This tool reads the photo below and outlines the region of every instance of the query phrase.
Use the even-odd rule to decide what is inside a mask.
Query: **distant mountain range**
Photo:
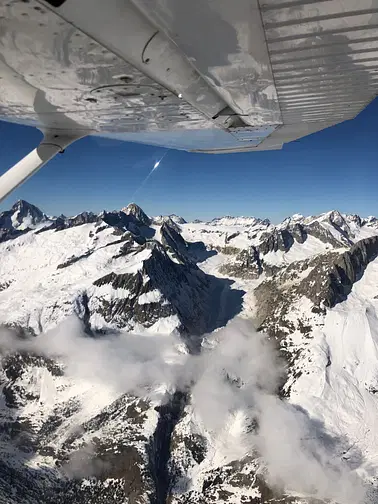
[[[141,504],[242,503],[376,503],[378,499],[378,263],[378,219],[332,211],[316,216],[293,215],[278,225],[253,217],[220,217],[208,222],[188,222],[176,215],[150,217],[134,202],[119,211],[49,217],[32,204],[20,200],[8,211],[0,213],[0,310],[2,367],[0,377],[2,396],[0,411],[0,503],[14,504],[59,503]],[[275,347],[266,358],[265,341]]]

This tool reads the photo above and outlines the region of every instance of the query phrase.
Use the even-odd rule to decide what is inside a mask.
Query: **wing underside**
[[[296,1],[266,0],[260,4],[257,0],[219,1],[197,0],[52,0],[0,0],[0,119],[38,126],[42,130],[57,130],[77,135],[90,134],[186,150],[215,153],[278,149],[285,143],[356,116],[378,93],[378,0],[312,0]]]

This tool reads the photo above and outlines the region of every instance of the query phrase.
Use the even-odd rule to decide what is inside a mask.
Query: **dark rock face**
[[[81,225],[91,223],[97,222],[98,216],[91,212],[83,212],[73,217],[69,218],[62,216],[57,218],[50,224],[37,231],[37,233],[41,233],[50,230],[54,230],[59,231]]]
[[[134,274],[120,274],[122,275],[111,274],[101,278],[94,283],[95,287],[109,284],[115,289],[119,288],[130,290],[130,295],[126,298],[114,298],[110,301],[99,298],[99,308],[92,308],[92,313],[100,313],[106,322],[114,324],[119,328],[128,328],[131,322],[141,324],[145,327],[150,327],[160,319],[176,314],[174,308],[162,298],[158,301],[144,304],[139,304],[139,299],[143,294],[147,294],[153,290],[151,282],[143,283],[143,277],[141,273]]]
[[[335,238],[331,232],[321,226],[318,221],[316,221],[306,226],[306,230],[308,234],[313,236],[318,239],[324,243],[329,244],[334,247],[338,248],[343,245]]]
[[[160,319],[173,315],[177,315],[182,325],[182,332],[199,334],[207,331],[207,309],[210,284],[207,276],[192,263],[177,264],[169,258],[163,246],[156,242],[151,242],[145,245],[152,249],[150,257],[144,261],[142,271],[135,274],[110,274],[95,281],[94,285],[98,287],[109,284],[115,289],[126,289],[129,293],[128,298],[119,298],[115,297],[108,301],[102,298],[92,299],[91,305],[93,310],[101,314],[106,321],[114,323],[120,328],[128,327],[130,321],[137,322],[148,328]],[[159,293],[159,300],[144,303],[140,302],[141,296],[153,292]]]
[[[51,222],[51,223],[36,231],[35,234],[39,234],[49,230],[54,230],[52,229],[60,230],[65,229],[65,217],[61,216]]]
[[[226,244],[230,242],[230,241],[238,236],[239,236],[240,233],[239,232],[235,232],[233,233],[232,233],[228,235],[227,236],[226,234],[225,241]]]
[[[3,242],[16,238],[29,231],[29,229],[21,230],[16,229],[12,228],[8,229],[9,228],[0,228],[0,243]]]
[[[226,255],[232,256],[236,256],[240,253],[240,249],[232,246],[227,245],[227,246],[222,247],[218,246],[210,246],[211,251],[212,250],[215,250]]]
[[[186,242],[178,231],[172,227],[166,222],[164,222],[160,230],[162,242],[164,246],[165,246],[173,252],[183,256],[187,255],[188,246]]]
[[[132,233],[135,239],[140,238],[140,242],[146,239],[150,239],[154,236],[155,232],[152,228],[148,227],[145,223],[150,218],[145,219],[141,216],[138,216],[143,220],[140,220],[131,213],[127,214],[123,211],[117,212],[107,212],[103,211],[98,217],[98,220],[100,227],[102,222],[120,231],[128,231]]]
[[[61,216],[57,218],[50,224],[37,231],[39,233],[51,230],[61,231],[65,229],[92,223],[96,223],[98,227],[96,232],[100,232],[108,226],[113,227],[115,234],[121,234],[129,230],[136,237],[140,237],[140,241],[145,241],[143,233],[149,235],[148,228],[145,228],[144,224],[137,220],[132,214],[128,215],[123,212],[108,212],[104,211],[97,215],[91,212],[83,212],[74,217],[68,218]]]
[[[153,436],[150,441],[149,450],[150,457],[149,468],[154,480],[155,488],[154,496],[150,504],[165,504],[169,498],[172,476],[169,470],[169,462],[171,455],[171,449],[172,435],[177,424],[183,413],[189,398],[189,394],[177,390],[164,404],[156,408],[159,413],[159,418],[157,426]]]
[[[71,256],[68,260],[63,263],[59,264],[57,267],[57,269],[62,269],[67,267],[79,261],[88,257],[92,254],[93,251],[89,250],[88,251],[81,255],[77,256]]]
[[[182,228],[180,227],[179,223],[175,221],[170,217],[168,215],[168,217],[164,219],[164,223],[166,223],[170,228],[175,230],[177,233],[181,233]],[[180,223],[186,223],[184,222],[186,221],[182,222]]]
[[[0,242],[11,240],[29,231],[34,226],[42,222],[47,220],[46,215],[41,212],[37,207],[23,200],[20,200],[14,204],[11,209],[0,213]],[[24,229],[18,229],[18,227],[23,225]]]
[[[329,216],[329,222],[336,226],[337,226],[340,228],[348,228],[348,226],[345,220],[341,214],[336,210],[335,210],[331,212]]]
[[[0,228],[5,228],[7,229],[16,228],[23,223],[26,218],[29,226],[35,225],[47,219],[45,215],[35,206],[23,200],[19,200],[19,201],[15,203],[9,211],[5,211],[0,214]]]
[[[233,262],[223,265],[220,269],[220,273],[243,278],[252,278],[250,279],[258,278],[262,274],[263,270],[263,264],[260,258],[259,250],[255,247],[251,247],[248,249],[244,249],[238,254]]]
[[[113,257],[115,259],[120,257],[129,255],[129,254],[138,252],[141,248],[140,246],[144,245],[147,241],[141,236],[136,236],[129,232],[125,232],[121,237],[121,241],[118,243],[123,243],[119,250],[118,254]]]
[[[303,244],[306,240],[308,235],[306,229],[302,224],[298,223],[297,223],[293,225],[291,229],[291,233],[296,241],[301,244]]]
[[[261,253],[265,255],[270,252],[276,252],[279,250],[286,252],[288,252],[294,243],[294,239],[292,234],[286,229],[281,230],[274,230],[271,234],[267,236],[259,246]]]
[[[68,228],[78,226],[85,224],[92,223],[96,222],[98,219],[97,215],[91,212],[83,212],[73,217],[66,220]]]
[[[300,244],[304,243],[309,235],[314,237],[327,244],[333,247],[338,248],[352,245],[354,243],[351,240],[354,236],[348,224],[338,212],[333,212],[328,219],[329,223],[340,233],[340,240],[335,237],[329,230],[324,227],[317,221],[305,225],[298,222],[293,224],[289,219],[287,222],[287,228],[279,230],[275,229],[264,237],[262,242],[259,246],[261,253],[265,254],[279,250],[286,252],[290,250],[295,241]]]
[[[348,224],[342,215],[337,211],[332,211],[329,217],[329,221],[334,228],[340,233],[341,239],[345,244],[350,245],[353,243],[350,238],[353,238],[354,236]]]
[[[154,246],[151,256],[148,260],[144,262],[144,271],[150,279],[152,288],[160,290],[164,298],[168,300],[172,305],[182,324],[184,331],[189,334],[202,334],[209,330],[211,326],[208,308],[211,302],[212,288],[209,276],[204,273],[195,265],[191,263],[178,264],[169,259],[165,251],[163,252],[159,246]]]
[[[99,221],[108,225],[112,227],[122,229],[126,229],[130,223],[136,224],[135,218],[131,215],[127,215],[123,212],[109,212],[103,211],[99,216]]]
[[[351,291],[353,285],[362,275],[369,263],[377,257],[378,253],[378,238],[376,236],[359,241],[343,254],[326,256],[323,260],[319,259],[318,264],[307,276],[307,283],[311,288],[304,286],[298,288],[298,292],[302,292],[313,301],[315,305],[319,306],[322,304],[327,307],[332,308],[338,303],[344,301]]]
[[[8,281],[4,282],[0,282],[0,292],[8,288],[12,283],[11,281]]]
[[[128,206],[122,209],[122,212],[126,214],[127,215],[132,216],[141,224],[147,226],[149,226],[152,222],[151,220],[138,205],[134,203],[130,203]]]
[[[357,242],[351,249],[343,253],[332,252],[320,255],[311,259],[292,263],[285,268],[279,269],[270,279],[263,282],[256,288],[255,293],[258,304],[258,312],[257,321],[261,329],[269,331],[271,335],[280,338],[293,331],[297,328],[303,333],[308,332],[308,321],[298,319],[296,328],[291,321],[285,318],[294,300],[301,296],[305,296],[311,300],[314,305],[313,313],[321,313],[327,308],[331,308],[346,299],[354,284],[361,276],[369,263],[378,256],[378,237],[374,236]]]

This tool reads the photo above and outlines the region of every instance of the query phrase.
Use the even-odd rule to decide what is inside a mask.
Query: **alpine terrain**
[[[221,217],[208,222],[188,222],[176,215],[150,217],[134,202],[121,210],[94,214],[87,211],[73,217],[49,217],[32,204],[19,200],[10,210],[0,213],[0,389],[0,503],[9,504],[204,504],[210,503],[353,504],[378,502],[378,219],[333,211],[316,216],[293,215],[278,225],[253,217]]]

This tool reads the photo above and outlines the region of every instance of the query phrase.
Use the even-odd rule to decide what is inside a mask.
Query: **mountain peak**
[[[32,204],[26,201],[26,200],[21,199],[17,201],[16,201],[11,208],[11,211],[16,211],[21,209],[25,209],[31,210],[36,212],[40,212],[42,213],[39,208]]]
[[[151,225],[151,220],[147,215],[142,209],[142,208],[135,203],[130,203],[125,207],[120,210],[127,215],[130,215],[143,224],[147,226]]]
[[[188,222],[183,218],[183,217],[176,214],[169,214],[168,216],[171,220],[177,224],[184,224]]]
[[[340,219],[344,220],[344,216],[343,215],[340,211],[336,210],[333,210],[329,212],[329,219],[332,220],[340,220]]]
[[[16,229],[22,230],[27,228],[31,228],[35,226],[41,222],[47,219],[46,215],[36,206],[24,200],[20,199],[13,205],[9,211],[3,212],[0,216],[1,225],[0,227],[4,227],[8,228],[12,227]]]
[[[166,223],[173,228],[174,228],[178,231],[180,230],[179,226],[187,223],[185,219],[182,217],[175,214],[170,214],[168,215],[159,215],[152,218],[153,223],[159,225]]]

